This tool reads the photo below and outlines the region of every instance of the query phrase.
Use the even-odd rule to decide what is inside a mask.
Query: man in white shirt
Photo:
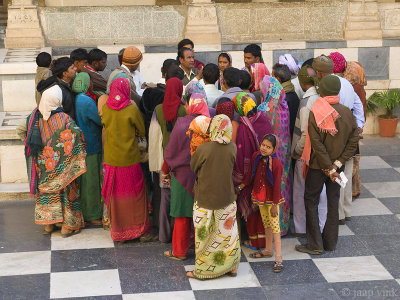
[[[200,80],[200,82],[203,86],[206,94],[207,102],[207,103],[210,108],[215,101],[215,100],[223,94],[223,91],[217,89],[215,83],[219,78],[220,74],[219,73],[219,69],[217,65],[212,63],[209,63],[203,68],[202,73],[203,80]]]

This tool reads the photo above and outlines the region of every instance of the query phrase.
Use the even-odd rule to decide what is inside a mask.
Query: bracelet
[[[334,165],[338,166],[337,167],[337,168],[341,168],[343,164],[338,160],[337,159],[334,163]]]

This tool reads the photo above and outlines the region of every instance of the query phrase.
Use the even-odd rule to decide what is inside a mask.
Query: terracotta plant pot
[[[398,117],[393,118],[389,119],[388,118],[378,117],[379,126],[380,132],[380,136],[383,137],[391,137],[395,136],[398,122]]]

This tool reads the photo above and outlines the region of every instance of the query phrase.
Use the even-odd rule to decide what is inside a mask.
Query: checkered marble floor
[[[0,299],[56,299],[61,298],[104,299],[260,299],[400,299],[400,138],[386,139],[368,135],[362,142],[362,157],[360,169],[363,184],[361,197],[353,202],[353,218],[340,228],[340,236],[336,251],[314,256],[296,252],[293,247],[301,240],[291,236],[283,238],[282,244],[285,269],[279,275],[272,272],[273,259],[252,259],[248,256],[251,251],[244,247],[237,278],[226,277],[208,281],[198,281],[186,278],[184,270],[192,270],[194,263],[194,250],[190,250],[188,261],[182,262],[167,259],[161,254],[171,246],[158,243],[141,244],[136,242],[116,244],[111,241],[109,233],[100,228],[87,228],[77,235],[63,240],[58,232],[49,237],[41,235],[42,227],[33,224],[33,201],[0,202]]]

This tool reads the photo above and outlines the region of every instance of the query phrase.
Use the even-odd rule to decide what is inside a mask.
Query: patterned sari
[[[275,134],[278,138],[280,142],[277,152],[277,155],[283,166],[282,182],[281,185],[282,195],[286,201],[281,205],[280,224],[281,234],[286,235],[289,228],[290,208],[291,192],[290,167],[291,159],[290,150],[291,146],[289,124],[289,110],[285,98],[285,93],[281,85],[277,79],[266,75],[260,83],[262,98],[262,103],[258,106],[258,110],[264,112],[269,118],[274,129]]]
[[[36,156],[36,167],[38,189],[36,193],[35,220],[35,224],[46,225],[58,223],[62,223],[63,228],[71,230],[77,230],[84,227],[84,222],[80,202],[76,200],[79,198],[79,189],[75,179],[86,172],[85,158],[86,156],[86,149],[82,132],[68,115],[62,112],[54,113],[47,121],[39,117],[39,127],[43,146],[43,150]],[[28,171],[33,169],[28,166]]]

